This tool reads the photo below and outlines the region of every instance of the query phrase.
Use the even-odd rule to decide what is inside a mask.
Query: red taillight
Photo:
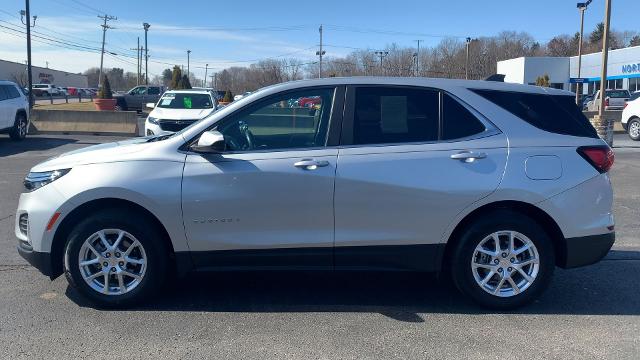
[[[606,98],[605,101],[605,106],[607,106],[608,108],[609,104],[609,98]]]
[[[612,149],[608,146],[583,146],[585,147],[580,147],[576,150],[582,157],[601,173],[604,173],[610,170],[614,162],[614,153]]]

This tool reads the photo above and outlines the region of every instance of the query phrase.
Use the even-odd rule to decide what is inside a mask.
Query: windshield
[[[210,95],[206,94],[188,93],[168,93],[163,96],[156,107],[162,108],[177,109],[209,109],[213,107],[213,102]]]

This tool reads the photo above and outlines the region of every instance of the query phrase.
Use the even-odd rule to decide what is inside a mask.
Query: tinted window
[[[148,92],[149,95],[159,95],[160,93],[160,88],[158,87],[149,87]]]
[[[133,89],[128,93],[131,95],[142,95],[146,93],[146,88],[144,87],[137,87]]]
[[[439,91],[432,90],[397,88],[385,88],[379,87],[365,88],[356,88],[356,94],[354,118],[354,144],[378,144],[434,141],[438,140],[439,114]]]
[[[553,95],[497,91],[493,90],[471,89],[473,91],[532,125],[540,129],[553,133],[577,136],[597,138],[598,137],[596,132],[587,119],[575,104],[575,100],[573,96],[560,95]]]
[[[11,85],[5,85],[5,89],[7,93],[9,99],[18,98],[20,97],[20,94],[18,90],[15,86]]]
[[[5,89],[6,86],[4,85],[0,85],[0,101],[8,99],[8,95],[6,90]]]
[[[629,101],[632,101],[636,99],[640,98],[640,92],[635,92],[637,93],[632,94],[629,99]]]
[[[447,94],[444,94],[443,103],[443,130],[442,137],[444,140],[457,139],[471,136],[483,132],[485,129],[484,125],[468,110],[454,98]]]
[[[629,93],[625,90],[620,90],[618,91],[606,91],[606,95],[607,97],[616,98],[627,98],[629,97]]]
[[[210,95],[206,94],[186,93],[165,93],[160,100],[158,104],[158,108],[185,109],[209,109],[213,107],[213,102]]]
[[[224,135],[229,151],[244,151],[315,147],[325,146],[328,126],[330,118],[334,88],[307,90],[273,96],[225,120],[217,129]],[[306,99],[313,99],[312,103],[308,104]]]

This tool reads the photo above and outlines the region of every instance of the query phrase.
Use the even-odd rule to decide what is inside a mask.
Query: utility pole
[[[465,70],[465,79],[469,80],[469,68],[470,50],[470,46],[471,42],[473,42],[477,41],[477,39],[473,39],[469,37],[467,37],[466,40],[466,51]]]
[[[609,41],[610,19],[611,13],[610,14],[611,7],[611,0],[606,0],[605,11],[604,33],[603,35],[602,62],[600,87],[599,112],[598,114],[602,120],[604,114],[605,100],[606,96],[607,80],[608,53]]]
[[[577,78],[581,78],[581,68],[582,46],[583,41],[584,19],[584,15],[586,10],[588,6],[593,0],[587,0],[586,2],[577,4],[577,7],[581,14],[580,33],[579,37],[578,58],[578,63]],[[580,99],[582,94],[582,90],[581,83],[576,83],[576,104],[580,106]]]
[[[187,50],[187,78],[191,77],[190,76],[190,56],[191,50]]]
[[[208,64],[206,64],[205,67],[204,85],[205,89],[206,87],[206,83],[208,68]]]
[[[214,87],[214,78],[215,74],[213,74],[209,76],[211,79],[211,87],[215,90],[216,90],[218,89]]]
[[[23,13],[21,10],[21,19],[23,23],[26,27],[27,43],[27,71],[29,95],[29,108],[32,109],[34,101],[32,88],[33,86],[32,70],[31,49],[31,26],[35,27],[37,16],[33,15],[33,25],[31,24],[30,17],[31,19],[30,10],[30,0],[25,0],[25,10]],[[26,17],[26,19],[22,20],[22,16]]]
[[[383,61],[384,57],[385,57],[390,53],[387,51],[375,51],[375,54],[380,57],[380,66],[381,72],[384,76],[385,70],[384,72]]]
[[[318,77],[322,79],[322,59],[326,52],[324,51],[323,50],[323,27],[324,26],[320,25],[319,30],[320,40],[319,47],[319,51],[316,52],[316,55],[319,56],[319,72]]]
[[[99,89],[102,83],[103,67],[103,62],[105,50],[104,48],[105,46],[106,30],[112,28],[106,24],[108,23],[106,22],[113,20],[117,20],[117,18],[118,17],[110,16],[106,14],[103,16],[99,16],[97,17],[103,19],[104,23],[101,26],[103,29],[102,46],[101,53],[100,67],[98,83],[98,84]]]
[[[419,65],[420,67],[420,62],[419,64],[420,58],[420,44],[421,40],[417,40],[417,47],[416,64],[416,68],[417,76],[419,76],[420,72]]]
[[[145,85],[148,85],[148,57],[149,59],[148,52],[148,30],[150,26],[150,24],[145,22],[144,24],[143,22],[143,26],[145,33],[145,50],[144,48],[145,54]]]
[[[135,48],[137,57],[137,78],[136,85],[140,85],[141,69],[140,65],[141,61],[141,52],[142,50],[140,46],[140,39],[138,36],[137,41],[137,47]],[[129,50],[133,50],[135,49],[131,49]]]

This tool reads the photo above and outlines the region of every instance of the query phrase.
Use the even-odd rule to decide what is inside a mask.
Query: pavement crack
[[[27,270],[31,268],[31,266],[29,265],[0,265],[0,272],[5,271],[25,270]]]

